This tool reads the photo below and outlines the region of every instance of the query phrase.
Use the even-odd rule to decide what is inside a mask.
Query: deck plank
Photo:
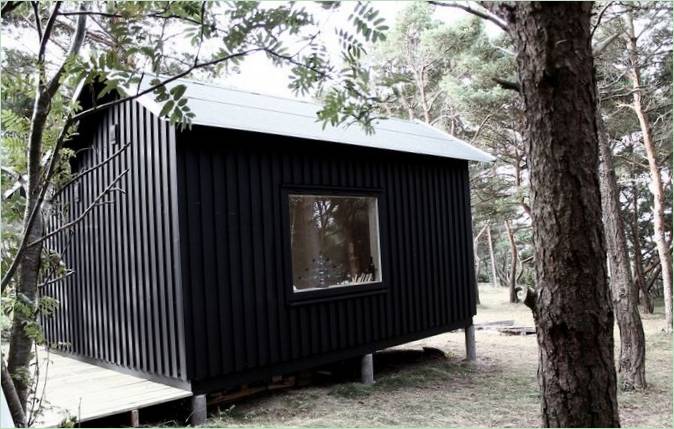
[[[151,381],[87,363],[61,355],[42,351],[38,355],[40,359],[41,374],[47,374],[47,380],[44,399],[46,404],[41,415],[37,419],[36,426],[47,427],[58,425],[67,415],[77,416],[80,422],[108,416],[192,396],[190,391]],[[49,362],[47,371],[47,358]]]

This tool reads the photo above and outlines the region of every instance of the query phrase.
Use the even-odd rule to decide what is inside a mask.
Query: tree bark
[[[475,282],[476,304],[480,304],[478,284],[479,284],[479,276],[480,264],[480,260],[477,249],[477,241],[475,241],[474,246],[474,252]]]
[[[531,209],[534,243],[537,293],[528,292],[527,303],[532,306],[539,347],[539,379],[543,425],[549,427],[619,427],[613,345],[613,316],[607,279],[598,172],[598,145],[595,119],[596,95],[590,32],[591,3],[581,2],[559,3],[515,2],[490,5],[505,19],[517,50],[517,66],[526,115],[526,132],[531,188]]]
[[[646,387],[645,366],[645,341],[643,328],[638,309],[638,290],[632,280],[623,218],[620,209],[619,193],[607,131],[598,104],[597,109],[597,125],[599,148],[599,169],[602,203],[603,221],[609,262],[610,284],[613,306],[620,333],[620,346],[619,371],[622,375],[622,386],[623,390],[641,389]]]
[[[480,264],[480,259],[478,253],[478,246],[479,239],[483,232],[488,229],[488,225],[485,225],[475,237],[473,243],[474,260],[475,274],[475,288],[476,304],[480,305],[479,289],[478,285]]]
[[[638,189],[636,185],[634,173],[632,173],[633,184],[632,187],[633,198],[632,205],[633,203],[632,222],[632,237],[634,258],[633,259],[633,266],[634,280],[637,287],[641,292],[642,305],[645,311],[650,314],[653,314],[654,310],[654,305],[652,301],[649,289],[647,286],[643,269],[643,260],[641,250],[641,245],[639,231]]]
[[[638,118],[642,134],[643,142],[648,162],[651,182],[649,188],[653,196],[653,209],[655,240],[662,271],[664,303],[665,307],[665,332],[672,333],[672,261],[666,237],[664,206],[664,190],[659,166],[657,161],[655,144],[653,140],[652,127],[649,116],[644,110],[642,102],[642,86],[637,39],[635,33],[632,13],[628,9],[623,16],[626,26],[626,42],[629,58],[630,76],[633,92],[633,109]]]
[[[496,269],[495,257],[494,252],[490,225],[488,225],[487,230],[487,236],[489,252],[490,256],[491,268],[491,276],[493,288],[498,286],[498,279]]]
[[[516,244],[513,232],[510,225],[510,221],[505,221],[505,226],[510,246],[511,258],[511,267],[509,279],[509,303],[520,303],[517,295],[517,275],[518,257],[518,253]]]
[[[25,327],[27,323],[33,321],[36,303],[38,281],[41,258],[42,243],[24,249],[18,271],[18,277],[16,299],[17,303],[14,308],[7,368],[14,381],[16,390],[22,405],[25,410],[30,388],[30,376],[29,365],[32,355],[33,339],[26,331]],[[33,225],[29,229],[29,219],[33,209],[39,202],[41,172],[40,161],[42,154],[42,137],[50,107],[52,95],[45,93],[38,87],[29,136],[28,157],[28,188],[26,205],[24,213],[24,228],[28,230],[28,244],[41,238],[43,231],[42,213],[38,213]]]
[[[17,427],[26,427],[26,416],[18,394],[16,391],[14,383],[6,367],[3,359],[1,364],[2,366],[1,381],[2,389],[8,404],[14,425]]]
[[[43,218],[39,211],[44,188],[49,183],[42,183],[42,170],[40,162],[43,152],[43,136],[52,101],[61,85],[61,79],[66,68],[65,60],[48,81],[45,74],[45,60],[46,44],[50,39],[55,21],[62,2],[56,2],[45,27],[38,54],[36,91],[28,138],[27,155],[28,172],[26,204],[23,222],[27,243],[37,242],[43,235]],[[19,259],[16,298],[13,315],[10,344],[8,355],[7,369],[11,375],[18,397],[25,412],[30,391],[31,376],[29,367],[34,339],[25,329],[27,323],[35,320],[36,301],[41,259],[42,244],[40,240],[37,244],[25,247]],[[86,14],[78,16],[77,26],[67,57],[77,56],[83,44],[86,29]],[[31,215],[37,206],[38,210],[31,226]],[[87,5],[83,2],[80,6],[80,11],[85,12]],[[59,155],[56,151],[53,156],[56,161]]]

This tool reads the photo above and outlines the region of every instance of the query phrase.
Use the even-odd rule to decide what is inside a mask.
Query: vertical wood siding
[[[191,132],[178,135],[178,191],[186,329],[189,378],[206,386],[209,379],[234,380],[237,374],[271,372],[289,362],[323,360],[347,355],[349,351],[370,349],[460,327],[475,314],[470,207],[467,162],[462,161],[242,132],[195,127]],[[356,295],[309,303],[288,301],[289,265],[283,255],[289,251],[284,237],[283,186],[318,186],[377,189],[381,192],[380,207],[384,293]]]
[[[102,167],[96,169],[68,187],[57,203],[64,208],[63,215],[50,218],[49,228],[53,229],[78,217],[117,176],[127,169],[128,173],[117,183],[120,190],[112,192],[80,222],[73,228],[57,235],[48,242],[49,247],[63,253],[65,265],[74,271],[73,275],[44,287],[41,294],[53,297],[60,303],[54,315],[42,319],[48,341],[58,349],[84,358],[143,373],[153,377],[186,380],[186,368],[180,283],[176,189],[175,130],[135,102],[128,102],[113,108],[90,122],[92,130],[84,133],[80,145],[88,148],[81,150],[76,161],[78,171],[82,172],[102,162],[129,143],[129,147]],[[119,123],[119,142],[111,142],[109,128]]]

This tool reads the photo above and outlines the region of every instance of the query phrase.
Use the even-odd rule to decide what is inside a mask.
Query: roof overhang
[[[212,127],[232,129],[324,141],[397,151],[473,161],[490,162],[496,160],[493,156],[445,132],[420,121],[410,121],[398,119],[381,119],[373,122],[373,134],[368,134],[363,127],[357,124],[336,126],[326,125],[317,120],[317,112],[322,108],[319,104],[293,99],[261,94],[183,79],[166,84],[169,89],[177,85],[186,85],[185,96],[188,100],[188,105],[195,116],[192,120],[192,124]],[[137,100],[156,115],[160,113],[161,105],[155,101],[153,93],[140,96]],[[150,78],[146,78],[139,86],[141,89],[150,87]]]

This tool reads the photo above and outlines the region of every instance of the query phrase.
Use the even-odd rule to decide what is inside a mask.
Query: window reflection
[[[289,201],[293,283],[294,290],[298,292],[317,289],[356,285],[381,281],[378,217],[377,208],[377,201],[376,197],[346,196],[306,195],[290,194]]]

